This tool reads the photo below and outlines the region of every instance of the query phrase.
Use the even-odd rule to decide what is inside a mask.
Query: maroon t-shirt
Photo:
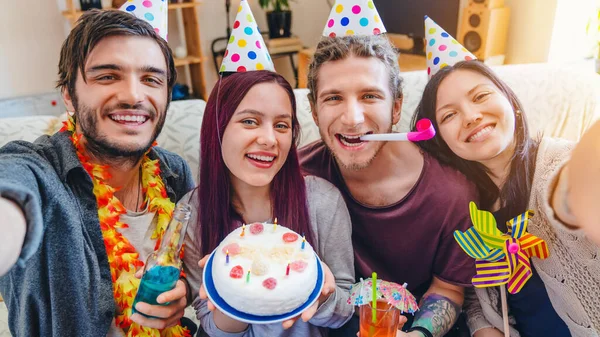
[[[316,141],[299,150],[303,173],[322,177],[338,187],[344,197],[351,216],[353,227],[352,239],[354,248],[356,276],[365,278],[370,277],[373,270],[377,272],[379,278],[401,284],[407,281],[409,290],[419,299],[429,287],[433,276],[452,284],[463,286],[471,286],[471,279],[475,274],[474,260],[461,249],[453,237],[453,232],[458,229],[463,231],[472,226],[469,214],[469,201],[478,201],[475,187],[461,174],[452,168],[442,165],[428,154],[424,154],[424,165],[421,175],[413,188],[402,200],[389,206],[377,207],[366,206],[353,198],[346,187],[336,162],[322,141]]]

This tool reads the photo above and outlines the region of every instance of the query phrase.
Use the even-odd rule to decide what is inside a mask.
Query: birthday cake
[[[254,223],[249,225],[245,225],[235,230],[226,237],[217,248],[214,254],[212,266],[212,274],[215,288],[221,298],[234,309],[249,314],[261,316],[269,316],[289,313],[304,304],[317,285],[317,265],[318,261],[312,247],[303,236],[285,227],[276,224]]]

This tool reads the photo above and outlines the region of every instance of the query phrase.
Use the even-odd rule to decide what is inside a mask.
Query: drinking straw
[[[376,319],[377,297],[377,290],[376,292],[377,286],[376,287],[377,279],[377,273],[373,271],[372,276],[372,323],[376,323]]]

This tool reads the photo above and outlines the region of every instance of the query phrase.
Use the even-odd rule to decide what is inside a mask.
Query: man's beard
[[[148,143],[136,148],[127,148],[122,146],[117,142],[113,142],[104,135],[100,134],[98,127],[98,117],[95,110],[83,104],[81,104],[74,98],[73,103],[76,113],[76,123],[80,128],[83,135],[86,141],[86,151],[88,151],[96,158],[101,161],[114,164],[137,163],[150,148],[160,133],[164,125],[166,117],[166,106],[164,112],[161,116]],[[148,122],[157,117],[157,112],[140,104],[131,105],[126,103],[121,103],[117,105],[103,110],[102,115],[106,115],[110,112],[117,109],[138,110],[143,110],[149,114]]]
[[[324,142],[332,156],[333,156],[338,165],[345,169],[353,171],[357,171],[368,168],[378,155],[385,144],[382,142],[377,142],[378,147],[372,157],[371,157],[365,162],[359,163],[355,162],[351,162],[347,164],[342,161],[336,154],[334,150],[333,145],[330,146],[327,142]],[[389,129],[386,133],[391,133],[393,130],[393,125],[390,125]],[[335,135],[333,141],[337,141]],[[324,139],[323,134],[321,134],[321,138]]]

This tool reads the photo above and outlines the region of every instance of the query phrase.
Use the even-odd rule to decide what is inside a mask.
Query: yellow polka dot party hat
[[[133,14],[138,18],[146,21],[151,24],[154,29],[163,39],[167,40],[168,34],[168,2],[164,0],[128,0],[118,9]]]
[[[372,0],[337,0],[331,10],[330,14],[323,32],[323,36],[328,37],[339,37],[355,35],[377,35],[387,32]]]
[[[253,15],[247,0],[241,0],[226,51],[224,55],[220,70],[220,73],[227,72],[238,72],[260,70],[266,70],[275,71],[274,66],[268,51]]]
[[[472,53],[471,53],[456,40],[429,17],[425,15],[425,30],[426,44],[427,70],[429,79],[437,73],[441,69],[447,66],[451,66],[461,61],[477,59]]]

